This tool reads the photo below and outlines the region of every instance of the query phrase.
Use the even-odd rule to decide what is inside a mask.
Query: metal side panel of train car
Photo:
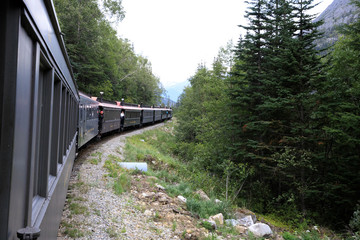
[[[98,129],[99,119],[98,115],[99,107],[99,103],[86,96],[82,94],[80,94],[79,114],[78,139],[78,148],[79,148],[98,135]]]
[[[154,121],[156,122],[157,121],[161,121],[162,114],[161,116],[161,110],[159,109],[155,109]]]
[[[0,239],[18,239],[16,232],[28,226],[34,230],[40,228],[40,235],[39,240],[56,239],[66,195],[69,178],[75,156],[79,97],[61,35],[53,6],[51,0],[4,0],[0,12],[0,80],[0,180]]]
[[[141,110],[135,109],[126,109],[125,112],[124,127],[136,126],[140,125],[140,120]]]
[[[119,108],[114,108],[104,107],[103,109],[103,113],[102,124],[101,133],[105,133],[120,129],[121,117],[120,119],[121,109]]]
[[[161,118],[162,120],[166,120],[168,117],[168,110],[162,110],[161,113]]]
[[[142,124],[149,123],[155,122],[154,121],[154,110],[152,109],[146,109],[142,110]]]

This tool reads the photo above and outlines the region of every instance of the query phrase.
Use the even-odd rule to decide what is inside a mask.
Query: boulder
[[[252,225],[248,228],[248,231],[253,233],[255,237],[264,237],[271,236],[273,233],[271,229],[267,224],[261,223],[257,223]]]
[[[141,194],[139,198],[150,198],[154,196],[156,194],[153,192],[145,192]]]
[[[254,223],[256,223],[257,219],[255,213],[254,213],[251,211],[245,208],[240,208],[236,210],[235,214],[235,218],[237,219],[241,219],[249,215],[252,217]]]
[[[226,219],[225,221],[226,225],[233,226],[239,225],[239,221],[235,219]]]
[[[161,185],[156,183],[155,186],[160,189],[163,190],[165,190],[165,187],[161,186]]]
[[[216,230],[217,229],[217,225],[215,221],[211,220],[207,220],[206,222],[210,223],[213,229]]]
[[[240,226],[241,225],[248,227],[254,224],[252,217],[249,215],[247,216],[246,216],[238,220],[237,220]]]
[[[237,225],[236,227],[235,225],[235,230],[240,234],[245,234],[247,229],[247,228],[243,226]]]
[[[204,191],[200,189],[201,190],[198,190],[194,193],[197,194],[198,194],[202,200],[209,201],[210,199]]]
[[[182,202],[186,203],[187,199],[184,197],[180,195],[177,197],[181,202]]]
[[[224,223],[224,218],[222,213],[219,213],[219,214],[209,217],[209,220],[213,221],[220,225],[223,225]]]

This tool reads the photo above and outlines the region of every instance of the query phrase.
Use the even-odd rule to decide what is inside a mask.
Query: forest
[[[255,212],[274,216],[294,226],[320,224],[336,229],[350,229],[360,235],[360,50],[360,19],[338,30],[342,37],[329,49],[318,50],[313,42],[323,36],[317,29],[321,22],[313,22],[314,16],[307,13],[314,5],[312,0],[249,0],[246,14],[249,24],[241,27],[247,32],[234,46],[231,42],[220,50],[210,69],[201,63],[194,75],[189,78],[190,86],[185,88],[178,101],[176,112],[176,133],[177,145],[173,150],[175,155],[218,178],[223,187],[214,191],[233,204],[246,207]],[[128,102],[151,104],[159,102],[163,89],[158,78],[152,73],[150,60],[136,54],[129,40],[119,38],[111,25],[113,21],[121,21],[125,13],[120,1],[112,0],[95,1],[55,0],[55,6],[75,77],[80,90],[93,95],[103,91],[106,99],[124,99]],[[360,8],[360,0],[355,0],[354,7]]]
[[[210,69],[200,63],[196,72],[189,80],[191,85],[185,89],[179,100],[179,107],[176,114],[178,123],[176,136],[178,143],[176,153],[188,162],[196,162],[199,169],[205,169],[222,181],[230,193],[225,193],[224,189],[218,189],[219,193],[227,194],[226,198],[241,206],[245,206],[256,212],[275,216],[295,226],[303,224],[320,224],[336,229],[350,229],[360,232],[360,114],[360,20],[339,30],[342,36],[338,42],[329,49],[318,51],[313,41],[322,37],[317,28],[322,22],[313,23],[314,17],[307,12],[315,5],[311,0],[288,1],[284,0],[254,0],[249,2],[246,17],[249,21],[249,26],[239,26],[247,31],[234,48],[228,46],[220,50]],[[360,1],[356,0],[354,7],[360,7]]]
[[[79,90],[94,96],[99,96],[99,92],[104,92],[104,98],[110,100],[120,100],[124,98],[125,102],[151,104],[159,104],[164,90],[160,82],[159,78],[152,73],[151,64],[147,58],[136,54],[130,41],[126,39],[119,38],[115,30],[113,29],[112,24],[120,21],[124,18],[125,14],[124,10],[121,5],[121,1],[113,0],[105,0],[101,1],[89,0],[84,1],[72,0],[54,0],[54,3],[67,50]]]

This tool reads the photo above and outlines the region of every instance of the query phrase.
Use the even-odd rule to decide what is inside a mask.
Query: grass
[[[187,208],[195,215],[205,218],[222,212],[226,217],[231,205],[224,202],[216,204],[212,201],[204,201],[200,199],[198,195],[193,193],[198,189],[203,189],[206,193],[214,194],[214,186],[221,185],[218,181],[211,176],[205,171],[201,171],[195,166],[188,163],[182,162],[175,158],[172,154],[176,144],[174,137],[168,130],[173,128],[173,123],[167,122],[163,128],[144,132],[143,134],[134,136],[127,138],[125,149],[125,161],[134,162],[147,162],[148,166],[148,170],[145,174],[157,177],[160,185],[164,186],[169,196],[174,197],[181,195],[187,198]]]
[[[115,194],[120,195],[125,192],[129,190],[131,185],[131,177],[129,174],[130,171],[124,169],[119,166],[118,164],[121,160],[121,159],[113,155],[109,155],[107,160],[105,162],[104,166],[108,171],[108,176],[114,179],[114,181],[112,185],[112,189],[114,190]]]
[[[125,173],[123,173],[119,175],[114,183],[113,188],[115,194],[120,195],[124,192],[125,192],[130,189],[130,187],[131,183],[129,175]]]
[[[91,164],[96,165],[100,162],[102,161],[102,153],[100,152],[97,152],[93,153],[89,156],[95,157],[91,159],[90,162]]]
[[[80,204],[80,203],[75,202],[70,204],[69,208],[72,214],[78,215],[82,214],[83,215],[88,213],[88,208],[85,206]]]
[[[115,238],[119,236],[119,234],[117,232],[115,227],[110,227],[105,230],[105,231],[109,236],[111,238]]]
[[[232,206],[228,203],[224,201],[217,204],[212,201],[204,201],[200,199],[198,195],[194,194],[196,190],[201,189],[207,193],[210,198],[223,198],[223,194],[224,183],[220,180],[211,175],[205,170],[200,169],[196,164],[184,162],[176,158],[173,154],[176,144],[174,136],[168,130],[173,128],[173,123],[167,122],[164,128],[147,131],[140,135],[137,135],[127,138],[125,149],[125,161],[134,162],[147,162],[149,171],[142,174],[158,177],[152,184],[158,183],[164,187],[169,196],[174,197],[181,195],[187,198],[187,209],[194,215],[205,218],[222,212],[225,218],[231,218],[228,213],[231,213]],[[266,221],[279,228],[290,231],[284,235],[284,239],[291,239],[291,233],[294,229],[298,230],[297,239],[311,240],[320,239],[324,239],[312,232],[307,233],[308,226],[301,226],[301,229],[296,228],[290,223],[282,220],[274,215],[261,216],[261,219]],[[236,236],[238,234],[234,228],[227,226],[219,227],[217,231],[225,235],[231,235]],[[172,229],[176,229],[176,222],[174,222]],[[248,239],[257,239],[250,235]],[[214,238],[211,235],[209,239]]]
[[[177,223],[174,219],[172,226],[172,230],[174,233],[177,227]]]
[[[74,239],[81,237],[84,237],[86,233],[83,231],[79,229],[80,224],[76,222],[69,223],[64,221],[62,221],[61,224],[65,229],[64,232],[66,235]]]
[[[188,198],[186,203],[187,209],[194,214],[198,215],[202,218],[208,218],[221,212],[224,216],[224,218],[228,218],[231,211],[230,205],[226,202],[216,203],[212,201],[206,201],[190,198]]]

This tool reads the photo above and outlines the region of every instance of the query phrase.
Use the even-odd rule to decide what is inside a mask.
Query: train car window
[[[51,153],[50,174],[56,177],[57,173],[57,167],[59,147],[60,136],[60,132],[61,112],[60,113],[61,105],[61,83],[60,79],[56,76],[55,78],[54,87],[53,106],[52,127]]]
[[[61,164],[63,163],[63,153],[64,143],[65,131],[65,127],[66,111],[65,113],[66,105],[66,87],[63,86],[62,88],[61,95],[61,112],[60,137],[59,142],[60,140],[59,148],[58,159],[58,163]]]
[[[48,182],[49,174],[51,139],[51,125],[53,116],[52,113],[52,102],[54,85],[54,70],[50,68],[43,55],[41,55],[40,65],[38,71],[38,83],[39,88],[38,93],[37,100],[38,106],[37,110],[38,118],[37,137],[34,168],[33,181],[33,196],[39,195],[40,196],[46,198],[48,193]]]

